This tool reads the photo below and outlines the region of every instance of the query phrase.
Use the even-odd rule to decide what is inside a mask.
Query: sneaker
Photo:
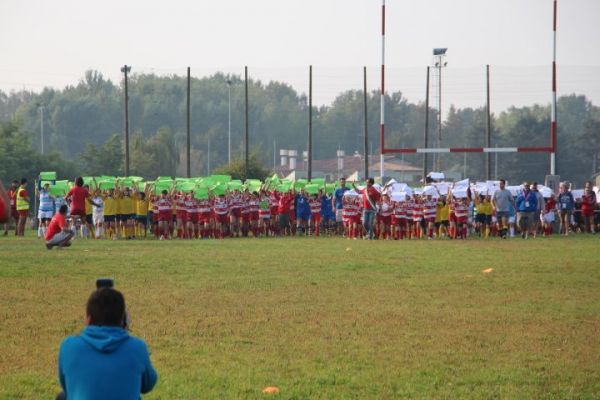
[[[48,250],[52,250],[53,246],[49,244],[47,244],[45,245]]]

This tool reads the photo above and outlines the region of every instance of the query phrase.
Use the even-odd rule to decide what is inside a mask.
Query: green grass
[[[78,241],[68,250],[48,252],[37,239],[0,238],[0,399],[50,399],[59,389],[56,377],[56,352],[62,338],[82,329],[85,303],[97,277],[112,276],[125,295],[132,320],[132,333],[146,340],[160,376],[158,385],[146,399],[388,399],[411,398],[434,399],[600,399],[600,240],[598,236],[504,241],[368,242],[337,239],[277,239],[176,242],[137,241],[133,242]],[[265,386],[279,386],[281,394],[271,397],[260,393]],[[490,275],[480,272],[486,268],[494,268]]]

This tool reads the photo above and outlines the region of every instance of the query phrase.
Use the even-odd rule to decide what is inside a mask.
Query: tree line
[[[98,71],[87,71],[79,83],[60,90],[46,88],[39,93],[23,91],[0,94],[0,177],[6,179],[34,173],[42,169],[55,169],[71,175],[124,174],[123,140],[123,85],[106,79]],[[129,81],[130,145],[131,174],[150,178],[160,175],[184,176],[186,168],[186,78],[181,76],[158,76],[151,74],[133,74]],[[227,164],[228,128],[228,79],[231,83],[232,157],[242,157],[244,126],[244,83],[242,77],[218,73],[209,77],[191,79],[191,131],[192,175],[205,175]],[[277,162],[279,149],[306,150],[308,123],[308,101],[305,94],[299,93],[286,83],[249,80],[249,124],[250,150],[267,171]],[[558,103],[558,140],[557,169],[562,178],[580,183],[598,170],[600,147],[600,108],[594,105],[583,95],[560,96]],[[349,90],[338,95],[330,106],[313,107],[313,150],[315,159],[334,158],[336,150],[343,149],[347,154],[364,153],[363,91]],[[492,146],[549,146],[550,106],[537,104],[525,107],[512,107],[492,117]],[[386,94],[386,147],[422,147],[425,121],[425,104],[409,102],[400,91]],[[485,104],[478,108],[450,108],[442,127],[444,147],[485,147],[487,120]],[[533,179],[542,180],[549,168],[549,154],[499,154],[494,161],[500,174],[510,180]],[[441,169],[465,173],[476,180],[485,178],[485,154],[460,154],[445,154],[440,157]],[[375,90],[367,95],[367,124],[370,137],[370,153],[379,154],[379,93]],[[429,109],[430,145],[437,130],[437,111]],[[41,106],[44,110],[45,155],[39,155],[40,141]],[[422,166],[422,155],[404,155],[405,162]]]

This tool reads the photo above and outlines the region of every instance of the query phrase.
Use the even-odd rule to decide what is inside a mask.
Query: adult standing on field
[[[537,195],[530,190],[530,184],[526,181],[523,185],[523,191],[518,195],[516,200],[517,216],[517,223],[523,239],[527,239],[532,225],[534,216],[537,209]]]
[[[545,200],[543,196],[538,189],[538,183],[534,181],[531,187],[532,194],[535,194],[537,201],[537,207],[532,221],[531,232],[535,239],[539,230],[540,223],[542,222],[542,214],[545,208]]]
[[[17,189],[15,198],[16,210],[18,214],[17,230],[16,231],[17,236],[24,236],[24,232],[27,219],[29,212],[29,205],[30,199],[26,189],[27,182],[27,178],[22,178],[19,188]]]
[[[70,214],[72,217],[77,216],[79,217],[81,222],[85,224],[86,222],[86,201],[93,205],[97,205],[91,201],[91,196],[87,188],[83,187],[84,186],[84,182],[82,177],[77,177],[75,181],[75,186],[70,190],[65,198],[70,204]]]
[[[366,237],[368,240],[372,240],[374,236],[374,230],[373,232],[375,216],[377,211],[377,203],[381,200],[381,195],[378,190],[374,186],[374,178],[368,178],[366,182],[366,187],[363,189],[357,189],[353,182],[353,187],[358,193],[362,195],[363,214],[362,219],[363,225],[366,231]]]
[[[332,198],[332,208],[335,212],[335,219],[337,227],[337,234],[342,235],[344,230],[343,223],[343,196],[345,192],[350,189],[346,185],[346,180],[343,176],[339,181],[340,186],[334,190],[334,194]]]
[[[596,206],[596,195],[592,188],[592,184],[589,180],[585,182],[583,197],[582,195],[581,210],[582,214],[584,223],[584,228],[585,232],[595,233],[594,218],[594,210]]]
[[[3,222],[4,222],[4,236],[8,235],[9,224],[11,219],[15,221],[15,236],[16,234],[17,225],[18,219],[18,214],[16,210],[16,201],[15,203],[16,192],[19,186],[18,181],[14,180],[11,183],[11,184],[6,193],[7,198],[8,200],[6,204],[7,211],[7,215]]]
[[[506,180],[502,179],[499,182],[499,189],[495,191],[492,200],[493,206],[496,212],[496,216],[499,227],[500,236],[504,239],[506,239],[507,235],[509,215],[511,210],[511,205],[514,209],[515,203],[512,194],[509,190],[505,188],[506,184]]]
[[[560,229],[559,233],[567,236],[568,234],[571,216],[572,213],[575,206],[575,201],[567,183],[565,182],[561,182],[559,190],[560,190],[559,194],[557,198],[557,203],[559,211],[560,223]]]

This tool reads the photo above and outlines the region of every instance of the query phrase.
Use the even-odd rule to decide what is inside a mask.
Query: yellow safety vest
[[[21,197],[21,193],[26,190],[22,188],[17,189],[16,200],[16,210],[18,211],[22,211],[29,210],[29,203],[25,198]]]

